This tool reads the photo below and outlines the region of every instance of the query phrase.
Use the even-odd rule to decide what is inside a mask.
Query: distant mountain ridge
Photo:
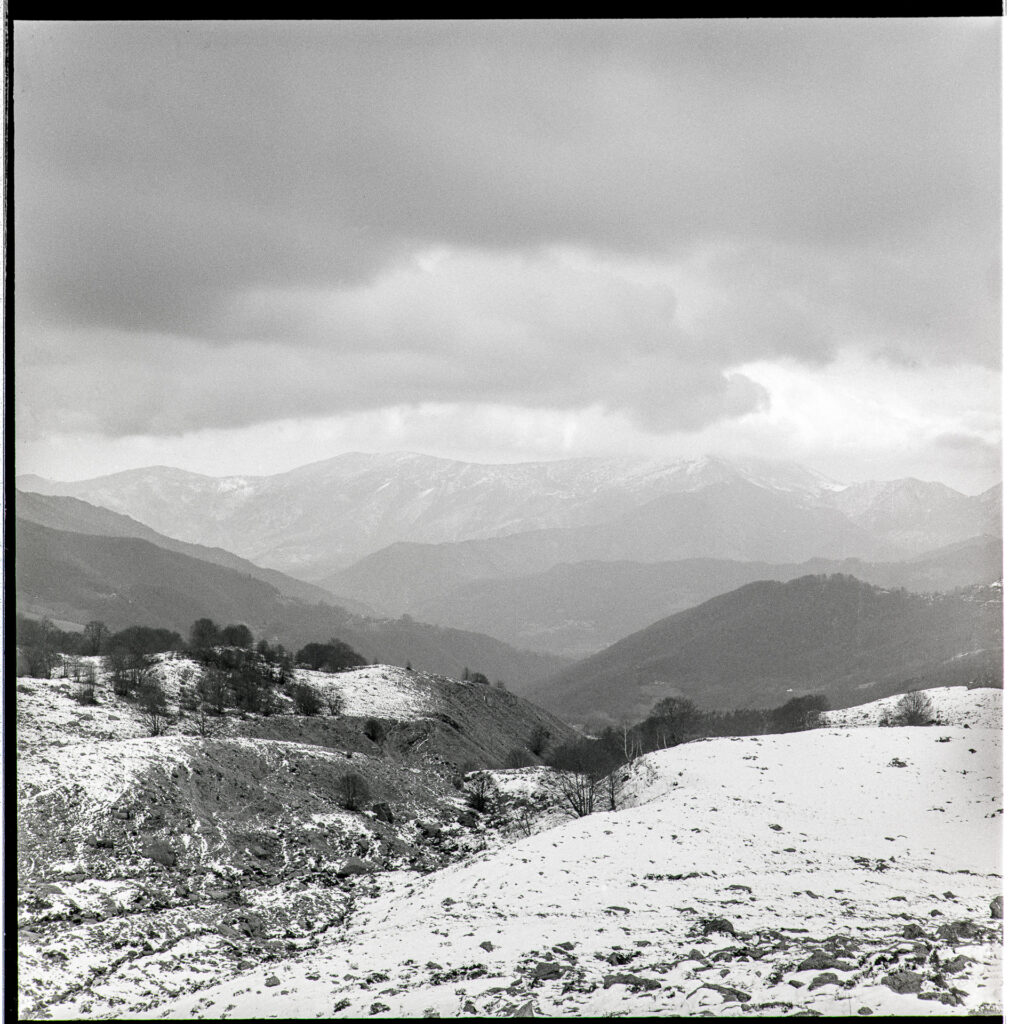
[[[823,692],[837,708],[909,689],[908,680],[925,680],[930,685],[953,685],[986,679],[988,685],[1002,685],[1002,592],[999,586],[977,587],[934,597],[875,587],[850,576],[838,575],[804,576],[788,582],[756,581],[648,626],[550,678],[525,689],[523,694],[569,722],[639,716],[662,697],[680,695],[709,710],[779,706],[792,696]]]
[[[756,580],[784,581],[810,574],[848,574],[878,586],[904,588],[917,592],[942,591],[995,580],[1002,576],[1002,542],[997,538],[981,536],[902,562],[813,559],[798,563],[774,563],[704,558],[644,563],[635,561],[585,561],[561,564],[526,576],[474,579],[451,587],[452,575],[439,574],[432,592],[425,588],[408,607],[409,614],[420,620],[489,633],[515,646],[575,658],[586,657],[655,621]]]
[[[768,460],[588,458],[543,462],[484,465],[408,453],[349,453],[274,475],[212,477],[167,467],[150,467],[79,482],[61,483],[30,477],[18,478],[18,486],[42,494],[75,497],[131,517],[172,539],[226,549],[252,561],[309,581],[326,581],[392,544],[451,544],[498,539],[543,531],[584,531],[578,542],[551,534],[540,543],[562,548],[553,556],[529,555],[529,541],[486,555],[505,561],[497,575],[537,573],[559,562],[600,558],[654,560],[703,556],[795,562],[807,557],[899,559],[982,534],[999,535],[999,488],[971,498],[943,485],[906,480],[845,486],[795,464]],[[771,495],[778,506],[777,524],[799,535],[814,520],[818,547],[749,542],[736,530],[730,546],[715,532],[723,510],[709,502],[706,521],[691,517],[688,525],[695,542],[641,553],[613,538],[610,552],[603,552],[600,528],[638,516],[633,532],[642,535],[652,528],[663,537],[668,520],[687,505],[679,496],[748,487]],[[491,572],[474,569],[465,579],[484,578]],[[332,582],[328,589],[347,597],[343,588]],[[509,568],[507,562],[521,556],[526,560]],[[820,530],[831,516],[831,534]],[[793,523],[782,524],[783,508]]]
[[[457,677],[465,666],[517,687],[563,668],[567,660],[517,649],[488,636],[405,620],[374,619],[353,615],[340,606],[310,603],[285,596],[267,582],[229,568],[166,549],[137,537],[97,536],[57,530],[18,518],[15,524],[16,605],[20,612],[81,624],[97,618],[114,630],[135,624],[174,629],[186,636],[194,619],[208,616],[223,625],[242,622],[257,635],[292,648],[337,636],[367,658],[400,665],[410,662],[419,670]]]
[[[127,515],[168,536],[188,542],[223,547],[246,558],[307,579],[320,578],[394,542],[438,543],[507,535],[529,530],[583,526],[609,521],[661,495],[696,491],[712,484],[746,480],[801,500],[812,498],[839,485],[795,464],[752,460],[736,464],[713,458],[671,462],[621,458],[585,458],[559,461],[489,465],[460,462],[409,453],[371,454],[350,453],[271,476],[210,477],[168,467],[149,467],[84,481],[61,483],[35,477],[19,478],[18,486],[38,493],[76,497]]]
[[[475,580],[514,577],[543,572],[559,564],[598,561],[662,562],[693,558],[708,558],[776,563],[797,562],[820,556],[890,560],[900,557],[899,549],[861,528],[837,510],[793,500],[791,496],[741,480],[713,484],[693,492],[663,495],[609,522],[572,528],[551,529],[442,545],[395,544],[364,559],[349,568],[318,581],[324,588],[356,597],[393,614],[408,611],[437,594]]]
[[[375,614],[375,610],[361,602],[347,599],[309,583],[297,580],[276,570],[258,566],[226,550],[183,542],[167,537],[125,515],[71,497],[16,491],[15,510],[19,518],[53,529],[96,536],[131,537],[148,541],[162,548],[229,568],[269,583],[284,595],[313,603],[338,604],[357,614]]]

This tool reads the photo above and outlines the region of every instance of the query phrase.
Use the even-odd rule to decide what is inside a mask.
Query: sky
[[[504,462],[610,454],[665,458],[768,456],[798,461],[839,481],[920,476],[976,493],[1001,477],[1000,26],[996,19],[650,22],[14,23],[15,470],[69,481],[156,463],[218,475],[277,472],[347,451],[414,450],[463,460]]]

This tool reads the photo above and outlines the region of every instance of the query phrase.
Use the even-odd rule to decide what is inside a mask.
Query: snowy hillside
[[[96,704],[79,703],[71,680],[24,678],[17,680],[19,984],[23,1017],[114,1015],[234,973],[251,963],[277,960],[318,945],[323,935],[347,921],[358,896],[376,893],[378,872],[399,869],[416,876],[508,839],[502,829],[486,830],[457,784],[463,765],[498,763],[513,751],[528,757],[522,745],[541,727],[557,745],[574,735],[563,724],[508,693],[475,683],[463,683],[382,665],[334,675],[300,670],[296,679],[320,693],[325,714],[297,715],[282,694],[282,714],[221,716],[204,724],[214,735],[198,735],[198,718],[181,707],[182,688],[194,684],[197,665],[186,658],[163,655],[155,667],[171,711],[165,735],[151,736],[148,717],[138,704],[114,695],[100,671]],[[365,790],[355,808],[346,805],[342,781],[353,776],[363,779]],[[81,661],[98,672],[99,658]]]
[[[1002,729],[1002,690],[985,687],[970,689],[964,686],[932,688],[920,691],[928,698],[936,721],[947,726],[992,729]],[[829,726],[847,727],[852,726],[876,726],[883,720],[893,716],[903,695],[899,694],[858,706],[825,712],[822,717]]]
[[[356,893],[344,925],[325,931],[315,947],[307,947],[296,921],[294,950],[275,959],[225,954],[216,967],[188,980],[176,973],[161,999],[151,979],[143,1005],[129,977],[98,979],[90,991],[71,994],[60,1012],[126,1017],[146,1018],[581,1015],[788,1015],[802,1010],[835,1015],[994,1012],[1000,1000],[1000,733],[977,718],[967,731],[959,720],[939,728],[831,728],[807,733],[709,740],[657,752],[632,766],[625,808],[568,821],[510,844],[493,846],[427,876],[397,870],[375,875],[373,892]],[[951,691],[944,710],[975,714],[979,692]],[[187,949],[175,948],[163,960],[177,965]],[[534,768],[521,776],[525,789],[539,773]]]

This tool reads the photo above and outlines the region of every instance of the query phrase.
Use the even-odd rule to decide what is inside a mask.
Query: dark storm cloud
[[[751,410],[765,399],[755,386],[723,371],[742,360],[783,355],[820,363],[856,336],[882,355],[927,360],[997,361],[999,38],[996,23],[961,21],[500,24],[15,24],[17,315],[36,339],[55,327],[110,330],[106,345],[80,355],[118,374],[157,356],[168,335],[265,354],[238,371],[237,401],[200,403],[202,358],[167,366],[169,391],[186,396],[173,409],[159,393],[129,412],[91,409],[105,430],[157,430],[187,414],[194,424],[266,416],[313,409],[343,411],[375,403],[459,398],[568,406],[599,400],[651,424],[690,425]],[[547,290],[534,279],[551,247],[683,265],[712,293],[686,331],[669,323],[674,297],[602,279],[598,292],[579,287],[573,273],[548,268]],[[401,275],[415,252],[440,245],[466,254],[461,278],[431,301],[431,278],[409,286]],[[291,349],[298,384],[271,392],[256,368]],[[348,367],[363,389],[316,376],[324,366]]]

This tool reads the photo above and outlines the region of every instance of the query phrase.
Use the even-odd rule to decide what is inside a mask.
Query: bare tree
[[[931,724],[935,718],[933,706],[929,697],[922,691],[913,691],[903,696],[897,704],[894,715],[891,720],[894,725],[911,726],[923,726]]]
[[[606,779],[618,766],[618,755],[607,742],[586,740],[561,747],[550,756],[549,763],[555,770],[549,778],[555,802],[578,817],[589,815],[596,809],[597,799]]]
[[[373,798],[369,785],[361,775],[355,772],[349,772],[342,775],[338,781],[337,788],[338,796],[342,806],[349,810],[360,811]]]

